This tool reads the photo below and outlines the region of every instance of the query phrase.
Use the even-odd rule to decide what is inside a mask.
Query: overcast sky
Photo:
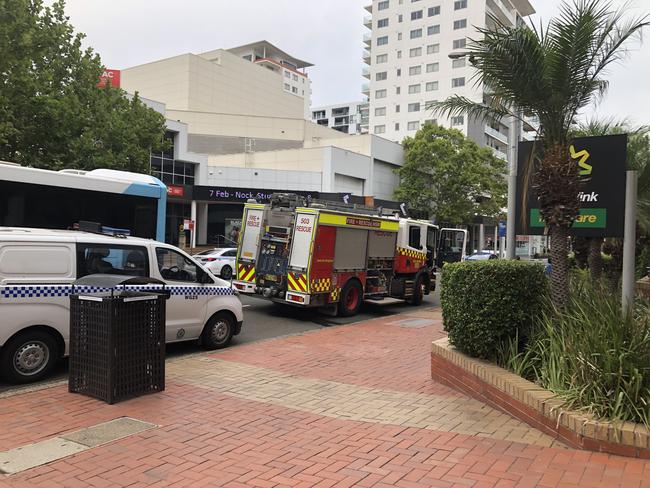
[[[197,53],[218,48],[227,48],[265,39],[291,54],[316,65],[308,71],[313,81],[313,105],[321,105],[361,99],[362,40],[365,30],[361,21],[367,13],[363,8],[371,0],[183,0],[112,0],[108,2],[96,0],[68,0],[66,10],[76,30],[87,34],[86,45],[91,46],[99,53],[105,66],[119,69],[188,52]],[[645,35],[646,42],[641,46],[637,44],[624,63],[612,67],[608,76],[611,84],[609,93],[596,109],[598,116],[630,117],[636,123],[650,124],[650,28]],[[556,14],[561,0],[530,0],[543,20]],[[635,5],[650,10],[648,0],[632,0]],[[614,4],[622,4],[626,0],[612,0]]]

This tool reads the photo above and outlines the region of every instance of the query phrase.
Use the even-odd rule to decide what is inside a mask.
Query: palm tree
[[[648,16],[627,18],[625,6],[615,10],[607,0],[573,0],[572,4],[566,2],[561,5],[559,15],[545,26],[506,26],[493,17],[495,27],[478,29],[480,38],[468,42],[467,55],[476,69],[476,84],[485,86],[488,93],[482,104],[461,96],[454,96],[431,105],[435,113],[448,116],[467,114],[470,119],[497,121],[505,117],[521,118],[519,114],[535,116],[540,122],[538,137],[540,148],[529,161],[528,173],[532,174],[532,186],[538,195],[541,214],[551,238],[552,281],[552,297],[557,307],[563,307],[568,296],[568,231],[579,212],[578,194],[582,184],[577,167],[569,157],[570,131],[580,111],[605,93],[609,84],[604,77],[609,66],[625,57],[627,43],[648,24]]]

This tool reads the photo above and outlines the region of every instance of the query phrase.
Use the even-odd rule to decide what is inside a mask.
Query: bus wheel
[[[360,308],[363,298],[363,291],[360,283],[356,279],[351,279],[342,290],[338,306],[338,315],[345,317],[352,316],[357,314]]]
[[[10,383],[17,384],[35,382],[48,376],[59,358],[59,348],[54,337],[46,331],[40,330],[31,330],[20,334],[9,340],[3,347],[0,359],[0,369],[3,373],[3,377]]]

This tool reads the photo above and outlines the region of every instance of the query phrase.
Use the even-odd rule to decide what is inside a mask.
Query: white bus
[[[75,223],[82,221],[97,222],[110,227],[129,230],[130,235],[165,241],[165,231],[167,188],[161,181],[150,175],[103,169],[89,171],[69,170],[54,171],[31,168],[0,161],[0,226],[57,229],[71,229]]]

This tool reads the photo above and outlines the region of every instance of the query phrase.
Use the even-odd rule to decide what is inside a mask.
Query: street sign
[[[570,145],[569,156],[579,168],[580,176],[585,178],[583,189],[577,196],[581,202],[580,213],[569,232],[572,236],[595,237],[623,237],[624,224],[625,192],[627,148],[627,135],[578,138]],[[545,224],[541,218],[537,196],[529,180],[526,203],[523,202],[523,193],[524,181],[527,173],[526,166],[533,150],[541,151],[541,142],[526,141],[519,144],[517,191],[516,206],[516,235],[544,235]]]

